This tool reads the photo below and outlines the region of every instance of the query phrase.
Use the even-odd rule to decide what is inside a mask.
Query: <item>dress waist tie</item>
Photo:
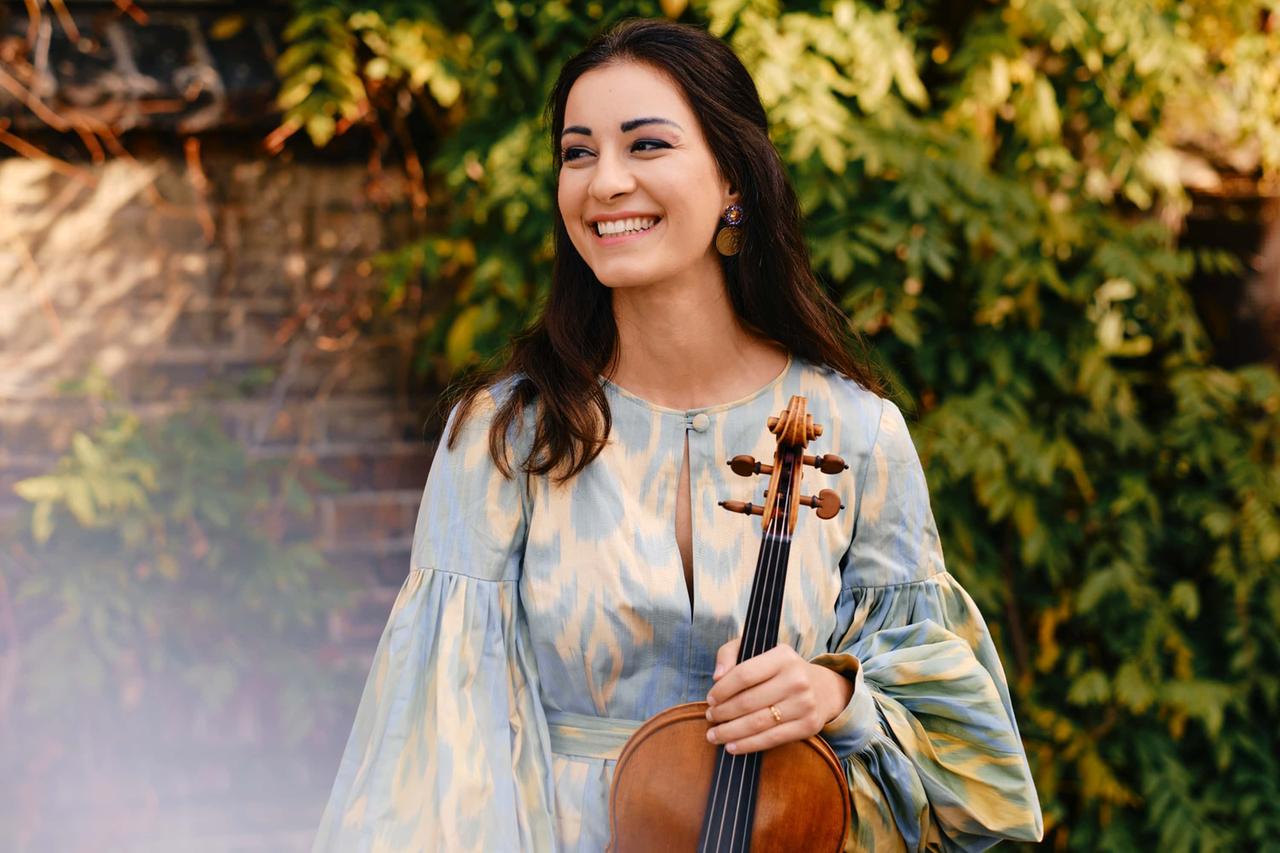
[[[546,715],[549,728],[551,750],[557,754],[599,759],[617,760],[627,739],[642,725],[643,721],[615,718],[607,718],[562,711],[547,710]]]

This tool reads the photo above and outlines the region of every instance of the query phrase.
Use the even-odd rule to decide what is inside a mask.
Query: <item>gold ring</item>
[[[769,709],[775,721],[775,725],[781,723],[783,719],[780,710],[774,705],[770,705]]]

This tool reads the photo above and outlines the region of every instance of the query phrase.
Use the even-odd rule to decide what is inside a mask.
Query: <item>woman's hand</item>
[[[731,753],[743,754],[762,750],[815,735],[846,707],[852,695],[853,685],[848,679],[825,667],[810,663],[789,646],[781,645],[739,664],[735,664],[741,639],[734,639],[719,648],[714,676],[715,683],[706,700],[711,705],[706,716],[714,725],[708,731],[709,741],[722,744]],[[771,706],[777,709],[781,721],[775,719]]]

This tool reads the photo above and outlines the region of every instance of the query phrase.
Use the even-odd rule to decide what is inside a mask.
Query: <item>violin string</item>
[[[755,654],[761,654],[776,645],[785,585],[790,542],[789,519],[793,493],[796,483],[798,466],[791,463],[795,456],[794,450],[787,454],[787,474],[779,500],[782,508],[778,530],[778,541],[767,567],[767,591],[762,617],[765,621],[756,639]],[[746,769],[747,778],[744,782],[744,789],[751,800],[758,796],[757,785],[763,757],[761,753],[754,753]],[[747,811],[748,816],[755,810],[750,802]],[[743,839],[748,845],[750,839]]]
[[[786,454],[782,481],[760,561],[758,583],[753,583],[753,591],[759,590],[760,596],[752,595],[754,607],[749,607],[749,624],[744,631],[743,645],[750,653],[738,655],[741,661],[766,652],[771,635],[776,645],[777,626],[780,622],[782,590],[784,584],[789,542],[788,526],[796,466],[789,463],[794,457],[793,451]],[[749,824],[752,816],[761,759],[760,752],[747,755],[731,755],[729,762],[729,784],[723,794],[734,799],[732,826],[727,850],[737,850],[738,830],[742,831],[743,850],[749,845]],[[725,808],[717,837],[717,848],[724,829]]]
[[[777,623],[771,616],[777,606],[775,589],[780,575],[786,568],[788,508],[791,504],[791,485],[795,482],[786,466],[782,465],[781,485],[758,565],[758,584],[753,584],[756,594],[753,607],[749,607],[749,623],[744,632],[744,653],[740,654],[742,661],[767,651],[770,634],[769,625]],[[746,834],[755,802],[755,780],[759,778],[760,753],[733,755],[732,759],[728,764],[730,775],[724,797],[733,799],[733,818],[729,849],[735,849],[736,833]],[[743,838],[744,844],[749,844],[749,838]]]
[[[761,654],[776,645],[784,596],[789,549],[791,537],[788,530],[790,510],[798,465],[788,465],[788,474],[784,486],[785,492],[780,498],[781,506],[785,508],[782,514],[778,534],[778,542],[767,568],[767,593],[764,599],[767,610],[762,611],[765,623],[756,640],[755,654]],[[751,799],[758,795],[757,786],[763,755],[756,752],[746,770],[747,777],[744,781],[743,789]],[[749,806],[746,814],[750,814],[755,810]],[[794,451],[787,456],[794,459]],[[744,826],[744,833],[750,828]]]
[[[718,813],[719,821],[715,831],[715,849],[717,853],[723,850],[722,843],[730,799],[736,802],[741,798],[734,796],[734,783],[741,780],[741,775],[735,772],[743,757],[726,752],[721,746],[718,758],[711,802],[712,813],[707,818],[714,819]],[[765,585],[753,581],[738,662],[742,662],[752,656],[751,651],[758,628],[758,615],[762,609],[760,601],[765,591]],[[755,575],[757,581],[765,572],[776,546],[775,526],[777,518],[776,513],[765,533]],[[711,839],[711,835],[708,831],[703,838],[703,851]]]
[[[723,836],[728,803],[732,797],[735,778],[734,770],[739,763],[738,756],[727,752],[721,747],[717,756],[717,766],[704,827],[701,851],[707,851],[707,845],[712,839],[711,823],[718,816],[719,820],[714,830],[715,850],[719,853]],[[752,586],[738,662],[742,662],[750,657],[757,629],[758,615],[761,610],[760,599],[764,593],[765,584],[754,582],[764,575],[776,542],[775,530],[777,518],[776,512],[765,532]]]

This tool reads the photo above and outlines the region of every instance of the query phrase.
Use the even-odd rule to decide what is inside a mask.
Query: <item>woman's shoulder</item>
[[[465,411],[468,421],[477,420],[487,424],[493,417],[495,413],[520,395],[525,377],[521,374],[511,374],[488,382],[468,387],[460,393],[455,392],[450,405],[449,420],[453,419]]]
[[[461,441],[464,437],[472,441],[478,441],[489,433],[496,418],[506,422],[507,444],[519,448],[529,443],[528,436],[534,427],[531,414],[532,404],[523,406],[519,405],[522,375],[511,375],[482,384],[472,386],[454,395],[446,418],[445,435],[455,436]],[[513,417],[498,417],[510,403],[515,403],[517,407]]]

